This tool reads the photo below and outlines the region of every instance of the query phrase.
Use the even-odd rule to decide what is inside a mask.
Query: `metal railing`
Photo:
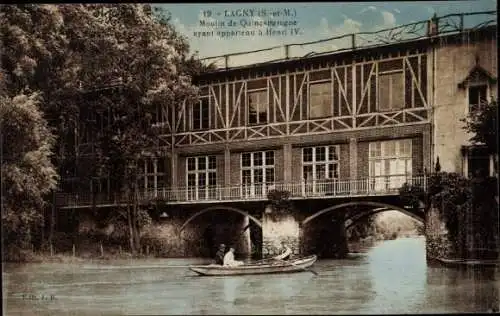
[[[250,51],[246,51],[210,57],[201,58],[203,62],[212,63],[218,68],[227,68],[251,65],[261,63],[273,62],[295,58],[301,58],[331,53],[405,42],[438,36],[477,30],[492,25],[496,25],[497,17],[497,11],[481,11],[477,12],[451,14],[430,19],[398,26],[391,28],[368,32],[362,32],[342,35],[310,42],[288,44]]]
[[[404,183],[414,186],[419,186],[426,190],[427,180],[425,176],[391,175],[352,180],[317,180],[286,183],[282,182],[253,184],[242,184],[223,186],[186,187],[170,188],[159,188],[155,190],[149,190],[141,191],[139,195],[139,203],[147,203],[157,201],[163,201],[168,204],[185,203],[214,203],[222,201],[253,201],[266,200],[270,190],[289,191],[291,199],[326,198],[386,195],[397,195]],[[56,193],[56,204],[61,207],[82,207],[125,204],[131,202],[131,197],[121,194],[106,194],[100,193],[94,194],[90,193]]]

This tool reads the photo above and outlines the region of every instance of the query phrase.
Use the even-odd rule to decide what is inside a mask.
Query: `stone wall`
[[[298,255],[300,250],[299,247],[299,236],[300,230],[298,221],[291,215],[279,215],[273,214],[271,209],[268,205],[263,215],[262,226],[262,253],[263,257],[273,256],[281,253],[282,243],[283,242],[292,250],[293,255]]]
[[[450,241],[449,234],[448,230],[446,226],[445,221],[440,212],[436,207],[431,207],[426,214],[425,224],[426,246],[426,253],[427,259],[444,258],[450,258],[455,257],[455,253],[452,242]]]
[[[208,212],[193,219],[180,234],[179,230],[187,219],[189,212],[182,216],[172,214],[168,219],[152,220],[152,223],[141,230],[141,239],[142,253],[159,257],[214,257],[218,244],[223,243],[235,247],[237,256],[246,257],[252,253],[252,238],[249,227],[249,218],[233,212]],[[105,225],[99,224],[105,222],[101,217],[105,218],[105,212],[114,213],[111,209],[95,213],[88,210],[82,210],[77,212],[60,214],[66,221],[60,220],[54,239],[53,245],[55,253],[71,253],[74,245],[76,256],[101,256],[101,245],[106,255],[110,254],[125,253],[130,252],[128,227],[125,221],[116,221],[112,224]]]

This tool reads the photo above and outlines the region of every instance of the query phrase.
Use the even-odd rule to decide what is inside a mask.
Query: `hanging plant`
[[[291,195],[289,191],[277,190],[269,190],[267,197],[269,202],[272,209],[271,216],[276,219],[280,216],[284,215],[293,214],[293,205],[289,199]]]

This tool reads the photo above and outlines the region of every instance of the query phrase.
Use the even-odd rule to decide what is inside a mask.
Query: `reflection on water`
[[[346,260],[321,260],[312,267],[320,276],[306,272],[293,274],[222,277],[197,277],[187,269],[186,264],[202,264],[203,260],[183,259],[124,261],[117,261],[112,263],[7,265],[4,277],[4,308],[7,315],[100,315],[145,314],[315,314],[335,313],[350,314],[373,313],[485,312],[499,309],[499,282],[498,273],[495,269],[477,270],[460,270],[438,267],[427,267],[425,260],[425,240],[421,238],[407,238],[380,243],[364,253],[353,254]],[[42,296],[56,299],[41,300]]]

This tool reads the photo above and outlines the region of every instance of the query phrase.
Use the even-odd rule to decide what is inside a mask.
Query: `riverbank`
[[[134,255],[128,252],[114,253],[109,253],[102,255],[97,255],[91,252],[74,255],[70,253],[64,253],[50,254],[50,252],[33,252],[29,250],[20,251],[18,258],[4,258],[3,262],[14,263],[73,263],[95,261],[109,261],[127,259],[148,259],[157,258],[157,256],[141,254]]]

